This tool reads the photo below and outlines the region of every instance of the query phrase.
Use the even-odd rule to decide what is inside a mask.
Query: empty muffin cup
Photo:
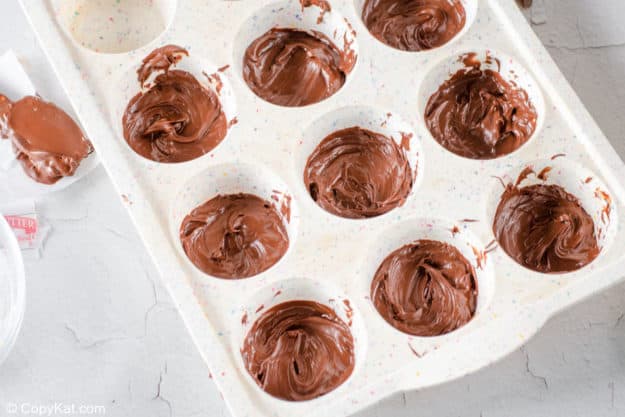
[[[235,71],[240,74],[247,85],[258,97],[272,104],[289,107],[299,107],[317,103],[337,93],[344,85],[356,65],[358,53],[355,33],[348,21],[344,18],[326,2],[302,2],[298,0],[288,0],[272,4],[261,9],[245,22],[235,40],[234,49]]]
[[[495,284],[493,268],[488,259],[487,249],[469,229],[467,224],[459,224],[437,219],[415,219],[401,222],[385,231],[370,250],[364,270],[367,275],[362,278],[361,291],[366,292],[379,316],[395,329],[411,336],[426,337],[442,336],[455,331],[470,323],[476,315],[485,310],[493,296]]]
[[[462,37],[468,30],[474,21],[477,13],[478,0],[353,0],[356,11],[373,37],[388,46],[402,51],[413,52],[427,51],[444,46]]]
[[[311,123],[304,133],[297,159],[297,170],[301,173],[305,189],[315,204],[330,214],[349,219],[362,219],[376,217],[403,206],[421,179],[423,167],[423,154],[420,142],[412,127],[395,113],[366,106],[351,106],[333,110]]]
[[[219,165],[207,168],[186,182],[172,206],[172,234],[183,256],[201,272],[212,277],[224,279],[242,279],[259,275],[275,267],[286,255],[294,243],[299,216],[291,194],[282,180],[272,172],[260,166],[245,163]]]
[[[366,340],[365,328],[360,315],[349,299],[333,286],[310,279],[299,278],[281,281],[262,289],[246,302],[242,311],[240,332],[236,334],[234,342],[240,347],[240,364],[247,372],[257,387],[268,394],[280,399],[290,401],[310,401],[330,394],[348,382],[364,359]]]
[[[519,265],[540,273],[564,273],[576,271],[590,264],[603,252],[613,239],[617,226],[617,215],[612,206],[613,196],[599,178],[588,170],[562,157],[554,160],[537,160],[516,168],[495,182],[495,186],[488,204],[488,218],[492,220],[493,232],[504,252]]]
[[[71,39],[80,46],[95,52],[112,54],[129,52],[149,44],[167,30],[173,21],[177,5],[177,0],[127,0],[121,1],[99,0],[51,0],[61,26]]]
[[[225,140],[237,119],[235,97],[227,76],[214,65],[197,58],[181,47],[174,45],[167,45],[156,49],[144,58],[140,66],[129,68],[122,76],[111,99],[114,110],[114,121],[120,135],[135,153],[149,160],[161,163],[177,163],[191,161],[212,151]]]
[[[450,57],[434,65],[423,80],[419,95],[418,110],[435,141],[451,153],[465,158],[483,160],[495,159],[509,155],[526,145],[530,140],[538,135],[544,121],[545,107],[544,101],[540,88],[530,73],[513,58],[500,53],[488,50],[478,50]]]

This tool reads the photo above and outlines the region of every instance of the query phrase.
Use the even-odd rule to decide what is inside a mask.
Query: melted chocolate
[[[489,69],[482,70],[474,54],[469,54],[465,59],[465,64],[469,66],[458,71],[448,80],[430,97],[425,112],[425,121],[434,138],[449,151],[461,156],[474,159],[492,159],[511,153],[523,145],[532,135],[536,127],[537,113],[526,92],[503,79],[500,73]]]
[[[221,278],[236,279],[251,277],[268,269],[280,260],[287,250],[289,245],[288,233],[282,216],[269,202],[251,194],[236,194],[232,195],[220,195],[199,206],[184,218],[180,228],[180,239],[185,252],[194,265],[209,275]]]
[[[347,73],[350,73],[355,63],[355,55],[348,51],[348,44],[345,51],[340,51],[333,42],[322,33],[314,31],[310,33],[294,29],[274,28],[255,40],[246,50],[243,61],[243,76],[247,84],[256,95],[273,104],[292,107],[316,103],[332,95],[344,85]]]
[[[148,80],[153,74],[161,72],[166,72],[174,65],[181,61],[185,56],[189,56],[188,51],[181,47],[174,45],[168,45],[158,48],[153,51],[146,57],[142,61],[142,66],[137,71],[138,80],[144,88]]]
[[[187,50],[173,45],[169,45],[155,50],[143,60],[143,64],[138,71],[138,79],[144,90],[131,99],[123,116],[124,137],[132,149],[139,154],[153,161],[171,163],[189,161],[210,152],[223,140],[227,133],[228,123],[218,98],[214,91],[204,86],[190,73],[180,70],[171,70],[171,66],[187,55]],[[146,85],[152,74],[157,74],[153,81]]]
[[[400,331],[417,336],[435,336],[448,333],[462,326],[472,319],[476,309],[478,292],[475,268],[455,247],[443,242],[427,240],[420,240],[394,251],[382,262],[375,275],[371,285],[371,298],[377,310],[387,322]]]
[[[300,401],[309,400],[323,395],[333,390],[343,383],[351,374],[355,365],[354,342],[348,326],[328,307],[312,301],[290,301],[275,306],[264,313],[253,325],[246,337],[241,352],[245,366],[258,385],[269,394],[282,399],[292,401]]]
[[[416,51],[427,50],[442,46],[458,34],[466,24],[466,12],[460,0],[366,0],[363,8],[362,19],[372,35],[382,42],[394,48],[407,51]]]
[[[5,96],[0,93],[0,138],[4,139],[8,138],[9,132],[8,125],[8,121],[9,115],[11,111],[13,103]]]
[[[411,168],[404,150],[392,139],[380,134],[358,127],[351,127],[333,133],[323,140],[309,157],[304,171],[304,182],[311,196],[320,207],[333,214],[348,218],[366,218],[378,216],[404,204],[411,190],[413,183]]]
[[[10,138],[18,161],[27,175],[37,182],[50,185],[64,177],[73,175],[83,159],[87,157],[93,150],[90,141],[86,139],[81,129],[69,115],[52,103],[47,102],[38,97],[30,96],[25,97],[12,104],[6,97],[0,96],[0,136]]]
[[[585,211],[576,197],[568,193],[561,186],[538,184],[520,188],[510,183],[503,194],[495,215],[493,231],[501,247],[518,263],[532,270],[544,273],[559,273],[577,270],[593,261],[600,253],[591,216]]]

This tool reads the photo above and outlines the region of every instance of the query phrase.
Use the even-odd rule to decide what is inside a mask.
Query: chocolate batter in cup
[[[348,379],[355,367],[355,345],[349,326],[338,317],[334,310],[318,302],[305,300],[290,300],[276,305],[264,312],[253,324],[244,341],[241,353],[245,367],[259,387],[272,396],[290,401],[302,401],[309,400],[322,396],[335,389]]]
[[[235,41],[235,67],[254,94],[267,102],[283,107],[300,107],[315,104],[336,94],[345,84],[357,61],[357,49],[356,34],[350,23],[325,0],[284,0],[277,3],[273,3],[261,9],[243,25]]]
[[[372,281],[370,291],[371,300],[379,313],[390,325],[405,333],[416,336],[439,336],[455,330],[464,325],[472,319],[476,311],[478,295],[477,274],[471,262],[455,247],[448,243],[434,240],[422,239],[406,245],[389,254],[379,266]]]
[[[129,146],[138,154],[155,162],[173,163],[189,161],[208,153],[221,143],[228,131],[228,122],[217,93],[203,84],[190,72],[174,68],[188,53],[185,49],[175,45],[168,45],[155,50],[146,57],[136,74],[143,89],[130,100],[122,117],[123,135]]]
[[[274,28],[255,40],[247,49],[244,56],[243,73],[244,80],[256,95],[273,104],[292,107],[304,106],[316,103],[333,95],[345,84],[346,78],[355,64],[355,56],[340,49],[323,33],[315,31],[310,32],[288,28]]]
[[[602,249],[601,241],[605,241],[606,228],[611,227],[612,217],[611,198],[602,185],[596,185],[592,175],[570,183],[577,183],[576,189],[581,195],[586,195],[586,205],[589,194],[593,204],[585,207],[577,196],[569,192],[561,181],[552,181],[550,177],[569,175],[572,179],[579,175],[577,168],[572,170],[557,168],[554,161],[547,163],[537,163],[536,168],[531,165],[522,170],[515,182],[509,182],[499,200],[493,220],[493,232],[502,249],[517,263],[536,272],[547,273],[563,273],[576,271],[593,262],[599,255]],[[587,207],[597,212],[587,212]],[[596,218],[602,225],[595,223]]]
[[[411,192],[414,180],[414,176],[404,149],[390,137],[356,126],[339,130],[327,136],[316,148],[308,158],[304,171],[304,182],[311,197],[321,208],[340,217],[358,219],[376,217],[403,205]]]
[[[180,238],[184,251],[191,262],[202,271],[214,277],[229,279],[238,279],[251,277],[269,269],[283,257],[289,246],[288,232],[282,215],[271,203],[254,195],[241,193],[214,197],[190,212],[184,219],[180,227]]]
[[[424,111],[425,122],[434,139],[449,151],[466,158],[485,160],[505,156],[517,150],[533,136],[538,124],[539,113],[526,90],[518,86],[517,82],[501,72],[501,63],[498,58],[487,52],[485,58],[478,58],[478,53],[470,53],[459,57],[465,67],[458,70],[438,88],[436,92],[430,96]]]
[[[466,23],[466,12],[461,0],[365,0],[362,12],[362,18],[365,25],[373,36],[385,44],[394,48],[406,51],[418,51],[427,50],[439,47],[447,43],[462,31]]]

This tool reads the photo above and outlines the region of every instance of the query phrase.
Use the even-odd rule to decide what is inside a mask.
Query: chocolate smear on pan
[[[532,6],[533,2],[533,0],[517,0],[517,3],[523,8],[529,8]]]
[[[322,24],[325,14],[331,11],[331,7],[329,2],[325,0],[300,0],[302,7],[302,11],[308,7],[315,6],[322,10],[321,11],[317,20],[317,24]]]

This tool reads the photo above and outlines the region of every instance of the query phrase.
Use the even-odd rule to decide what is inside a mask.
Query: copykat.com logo
[[[6,403],[5,410],[9,416],[69,416],[90,416],[102,416],[106,415],[106,409],[104,405],[82,404],[73,404],[58,402],[47,404],[37,404],[25,402],[21,403]]]

